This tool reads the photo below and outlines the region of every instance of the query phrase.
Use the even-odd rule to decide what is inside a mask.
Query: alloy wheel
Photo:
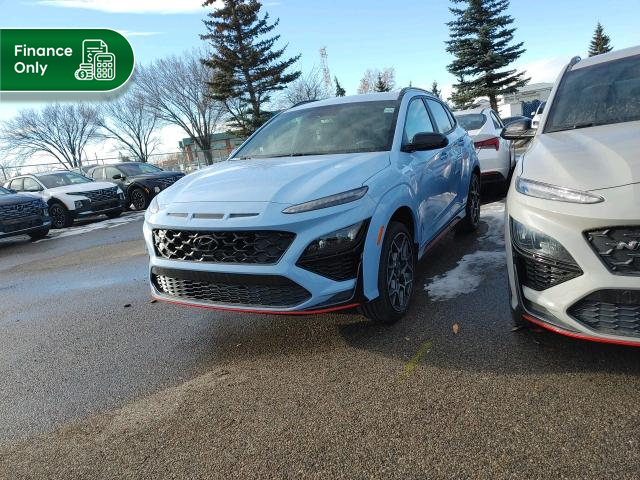
[[[145,208],[146,200],[144,193],[141,190],[137,189],[132,192],[131,196],[133,205],[135,210],[141,210]]]
[[[480,184],[478,176],[476,174],[472,177],[469,194],[470,208],[469,214],[471,218],[473,225],[478,225],[480,218]]]
[[[60,205],[55,204],[50,207],[50,215],[52,219],[53,226],[56,228],[63,228],[65,225],[65,213],[63,209]]]
[[[404,311],[408,306],[411,296],[413,285],[414,272],[413,259],[413,250],[410,239],[404,232],[400,232],[394,238],[391,244],[387,261],[387,284],[389,300],[394,310],[398,312]]]

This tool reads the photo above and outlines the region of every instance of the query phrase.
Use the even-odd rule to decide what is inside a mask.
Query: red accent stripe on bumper
[[[185,307],[198,308],[208,310],[258,314],[275,315],[314,315],[328,313],[355,308],[361,305],[358,303],[336,306],[323,309],[298,311],[284,311],[262,310],[250,310],[238,308],[199,305],[173,300],[169,300],[158,296],[152,295],[154,299],[167,303]]]
[[[523,313],[522,318],[540,327],[555,333],[572,338],[600,343],[613,344],[619,345],[640,347],[640,342],[627,341],[625,340],[609,339],[597,337],[593,337],[585,334],[568,331],[547,323],[541,320]]]

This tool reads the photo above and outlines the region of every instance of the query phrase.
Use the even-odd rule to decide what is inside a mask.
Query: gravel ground
[[[419,288],[408,317],[392,327],[375,326],[354,314],[313,317],[272,317],[198,311],[150,302],[145,277],[146,258],[140,236],[140,220],[37,244],[13,241],[0,241],[0,294],[2,298],[0,350],[0,419],[0,478],[13,478],[438,478],[637,478],[640,470],[639,350],[580,342],[533,330],[512,332],[498,236],[500,205],[487,205],[480,233],[469,237],[449,236],[421,262]]]

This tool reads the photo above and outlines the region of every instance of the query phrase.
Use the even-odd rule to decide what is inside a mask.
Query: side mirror
[[[536,133],[536,129],[532,127],[532,119],[524,119],[516,120],[505,127],[502,131],[500,136],[506,140],[518,140],[529,139],[534,137]]]
[[[415,135],[410,143],[402,147],[402,151],[410,153],[417,151],[425,151],[438,149],[446,147],[449,144],[447,136],[439,133],[433,133],[423,132]]]
[[[114,175],[113,174],[112,179],[116,180],[120,180],[124,178],[123,177],[120,173],[118,173]]]

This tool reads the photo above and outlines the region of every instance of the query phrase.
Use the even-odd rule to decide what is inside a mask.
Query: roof
[[[431,92],[417,88],[410,87],[405,89],[390,91],[392,92],[379,92],[341,97],[334,97],[323,100],[313,101],[295,106],[287,111],[294,111],[324,106],[351,103],[378,101],[395,101],[399,99],[401,95],[409,91],[413,91],[424,94],[433,95]]]
[[[617,50],[604,54],[602,54],[580,60],[571,70],[574,70],[624,58],[640,55],[640,46],[637,46],[628,48]]]

